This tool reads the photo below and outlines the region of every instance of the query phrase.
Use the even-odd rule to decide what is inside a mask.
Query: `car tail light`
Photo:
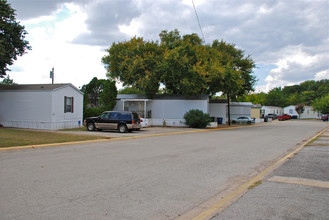
[[[132,124],[135,124],[135,122],[136,121],[132,120]]]
[[[140,118],[140,122],[143,122],[142,118],[141,120]]]

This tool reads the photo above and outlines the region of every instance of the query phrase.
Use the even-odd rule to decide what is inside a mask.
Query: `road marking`
[[[195,220],[203,220],[208,219],[213,216],[216,212],[218,210],[223,207],[229,202],[233,200],[238,199],[240,195],[248,190],[248,188],[256,182],[260,180],[271,171],[273,170],[281,164],[286,160],[294,155],[307,145],[310,142],[317,138],[329,128],[327,127],[321,131],[316,135],[305,143],[303,144],[293,151],[280,159],[264,170],[256,176],[251,179],[242,185],[232,193],[221,200],[211,207],[207,209],[201,213],[197,216],[192,219]]]
[[[301,185],[308,186],[324,188],[329,188],[329,182],[325,181],[319,181],[317,180],[300,178],[290,177],[275,176],[271,178],[270,177],[269,181],[274,182],[284,183],[291,184]]]

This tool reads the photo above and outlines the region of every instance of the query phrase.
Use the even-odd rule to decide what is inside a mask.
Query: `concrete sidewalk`
[[[257,186],[249,191],[222,212],[213,217],[212,220],[233,219],[237,220],[256,219],[329,219],[329,128],[316,139],[304,147],[304,148],[278,168],[271,173]]]

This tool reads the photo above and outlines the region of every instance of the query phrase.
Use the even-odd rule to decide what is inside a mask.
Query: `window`
[[[109,117],[109,113],[104,113],[99,117],[102,119],[108,119]]]
[[[119,119],[119,113],[115,112],[112,112],[110,115],[110,120],[114,120]]]
[[[74,97],[69,97],[65,96],[64,99],[64,113],[69,113],[67,112],[73,113],[74,99]]]

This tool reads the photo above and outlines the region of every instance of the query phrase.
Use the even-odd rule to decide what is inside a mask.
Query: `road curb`
[[[46,147],[59,146],[68,145],[81,144],[88,143],[105,142],[111,140],[109,139],[105,139],[105,138],[103,139],[92,140],[80,141],[67,142],[59,143],[52,143],[48,144],[32,145],[19,146],[9,147],[4,147],[0,148],[0,151],[9,150],[26,149],[32,148],[30,149]]]

